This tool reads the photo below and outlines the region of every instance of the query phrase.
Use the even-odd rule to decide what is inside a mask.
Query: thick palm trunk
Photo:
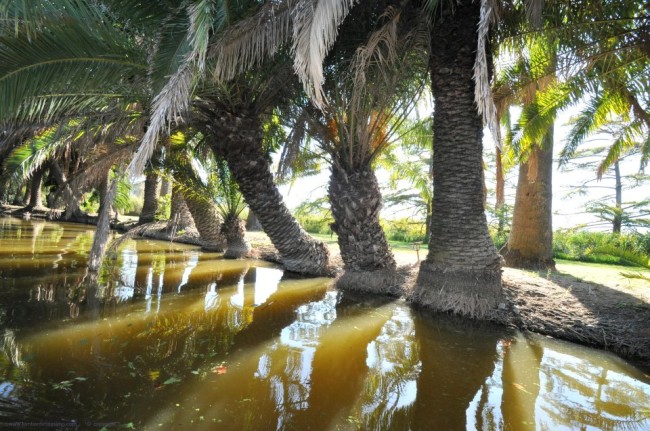
[[[224,258],[234,259],[246,257],[252,248],[245,237],[245,222],[236,216],[227,216],[221,227],[222,232],[226,239],[227,243],[227,248],[224,254]]]
[[[268,160],[262,149],[261,127],[257,118],[253,116],[236,116],[224,113],[216,124],[215,137],[216,153],[225,158],[242,194],[250,208],[255,212],[263,228],[281,255],[283,264],[288,271],[310,275],[322,276],[330,274],[329,261],[329,252],[323,243],[314,239],[304,231],[286,207],[273,179]]]
[[[391,276],[396,269],[395,260],[379,222],[379,214],[382,204],[380,189],[374,171],[369,167],[362,168],[357,172],[349,173],[333,164],[328,192],[334,222],[331,229],[337,234],[340,251],[344,264],[345,273],[338,281],[337,285],[344,288],[381,293],[396,293],[395,279]]]
[[[197,230],[200,235],[203,249],[218,252],[223,252],[225,245],[225,239],[221,231],[221,226],[222,220],[216,207],[213,203],[191,196],[187,196],[185,201],[193,219]]]
[[[171,210],[170,219],[167,226],[167,230],[174,233],[195,228],[195,224],[184,197],[181,189],[175,184],[172,185],[171,204]]]
[[[158,207],[160,184],[158,175],[152,172],[147,173],[144,185],[144,200],[142,210],[138,220],[138,224],[150,223],[154,221],[156,212]]]
[[[59,164],[56,160],[53,160],[50,166],[51,171],[58,185],[61,189],[61,193],[65,204],[64,220],[79,219],[84,215],[79,205],[79,199],[70,186]]]
[[[555,265],[552,249],[552,194],[553,134],[551,129],[547,134],[541,148],[537,147],[532,150],[528,160],[520,165],[511,232],[508,241],[504,246],[501,252],[505,260],[505,265],[509,267],[537,269],[554,269]]]
[[[412,300],[416,303],[442,311],[449,311],[477,318],[487,317],[501,300],[501,260],[489,235],[483,206],[482,157],[482,122],[474,102],[473,66],[477,47],[477,27],[480,11],[480,2],[465,0],[454,9],[444,8],[432,31],[432,47],[431,68],[432,88],[435,104],[434,128],[435,144],[433,165],[434,177],[434,194],[428,257],[422,264]]]
[[[28,210],[39,209],[43,209],[44,207],[42,203],[42,186],[44,171],[45,170],[41,168],[34,172],[32,176],[29,191],[29,202],[24,209]]]

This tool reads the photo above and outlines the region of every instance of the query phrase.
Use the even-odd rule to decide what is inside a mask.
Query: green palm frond
[[[43,166],[62,146],[66,145],[66,140],[62,138],[62,134],[58,127],[54,126],[37,134],[32,138],[27,140],[21,145],[14,149],[4,161],[3,165],[4,169],[4,175],[11,175],[18,178],[24,179],[29,178],[32,174]]]
[[[108,28],[98,29],[90,33],[86,26],[74,21],[66,21],[47,24],[41,33],[31,39],[24,35],[0,37],[0,98],[3,102],[0,106],[0,121],[19,120],[16,116],[27,116],[44,120],[51,118],[63,108],[90,106],[94,100],[106,104],[106,98],[127,86],[129,78],[144,74],[146,67],[141,50],[125,36]]]

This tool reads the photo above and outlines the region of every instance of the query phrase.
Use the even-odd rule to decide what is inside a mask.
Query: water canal
[[[119,251],[116,263],[94,286],[84,282],[84,264],[92,238],[92,228],[80,225],[0,218],[0,429],[271,430],[358,430],[650,430],[650,377],[613,355],[540,336],[527,337],[495,326],[469,323],[445,316],[431,316],[413,310],[402,302],[345,295],[332,290],[328,279],[292,279],[269,263],[258,261],[227,261],[217,254],[200,252],[196,247],[148,240],[127,241]]]

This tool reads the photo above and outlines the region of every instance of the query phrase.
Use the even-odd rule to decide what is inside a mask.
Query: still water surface
[[[128,241],[120,250],[115,266],[102,275],[100,285],[84,283],[84,264],[92,238],[92,228],[78,225],[0,218],[0,429],[79,429],[306,430],[368,429],[375,430],[650,430],[650,376],[610,354],[538,336],[527,337],[498,327],[470,323],[443,316],[432,317],[413,310],[402,302],[344,295],[331,289],[329,279],[291,279],[276,267],[262,261],[224,260],[217,254],[200,252],[197,247],[146,240]]]

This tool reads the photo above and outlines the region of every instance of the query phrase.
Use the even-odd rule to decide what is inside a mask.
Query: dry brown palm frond
[[[481,0],[481,6],[480,19],[478,27],[478,42],[476,58],[474,68],[475,92],[475,101],[479,113],[483,118],[499,147],[501,146],[501,137],[499,124],[490,82],[490,66],[488,56],[488,41],[490,25],[495,18],[495,10],[493,9],[491,0]]]
[[[294,69],[303,84],[308,95],[319,108],[325,107],[326,100],[322,85],[324,80],[323,61],[336,39],[339,27],[357,0],[300,0],[294,9],[293,18],[293,37]]]
[[[266,2],[254,16],[239,22],[226,30],[216,43],[210,48],[209,57],[216,58],[216,65],[213,72],[213,77],[218,81],[226,81],[249,69],[259,65],[267,58],[276,53],[280,46],[287,42],[291,35],[291,16],[293,1],[283,1],[281,2]]]

